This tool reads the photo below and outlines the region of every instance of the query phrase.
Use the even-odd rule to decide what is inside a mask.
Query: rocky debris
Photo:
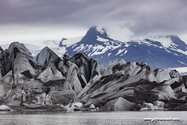
[[[47,109],[67,111],[115,111],[138,110],[144,111],[145,110],[187,110],[186,106],[187,102],[187,76],[181,76],[176,70],[166,69],[161,70],[159,69],[152,70],[146,62],[127,62],[123,59],[116,59],[112,62],[109,63],[106,69],[99,63],[99,61],[88,57],[85,53],[78,53],[69,58],[66,54],[63,58],[58,57],[50,48],[46,47],[34,58],[29,51],[23,44],[17,42],[13,42],[6,51],[0,49],[0,104],[4,104],[13,107],[21,107],[24,109]]]

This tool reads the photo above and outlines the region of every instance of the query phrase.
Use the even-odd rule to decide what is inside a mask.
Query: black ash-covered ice
[[[49,48],[47,47],[43,48],[40,53],[34,57],[24,45],[14,41],[7,50],[0,49],[0,105],[6,105],[15,110],[25,110],[29,109],[38,110],[43,110],[84,111],[110,111],[149,110],[187,110],[187,99],[186,101],[187,93],[186,88],[187,76],[182,76],[175,70],[168,69],[160,70],[158,69],[152,70],[146,62],[127,62],[123,59],[117,59],[112,62],[109,62],[107,67],[105,69],[99,62],[99,61],[88,57],[85,53],[77,53],[70,57],[69,58],[66,54],[62,59]]]

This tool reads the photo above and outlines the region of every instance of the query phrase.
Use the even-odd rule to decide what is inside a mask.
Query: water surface
[[[187,125],[187,112],[183,111],[182,112],[166,111],[150,111],[148,112],[76,112],[72,113],[56,112],[26,112],[18,113],[0,112],[0,125]],[[159,118],[170,118],[166,121],[162,120],[160,121],[156,121],[154,120]],[[145,121],[144,118],[153,118],[151,119],[155,121]],[[173,117],[179,119],[175,121],[174,121]],[[172,118],[173,120],[169,119]]]

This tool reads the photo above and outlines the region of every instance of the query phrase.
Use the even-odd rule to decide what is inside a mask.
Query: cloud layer
[[[11,30],[16,32],[17,28],[11,29],[10,25],[11,26],[17,25],[20,26],[25,30],[31,30],[27,27],[33,28],[35,27],[43,29],[44,34],[47,29],[54,31],[55,30],[60,32],[62,30],[69,29],[69,34],[73,36],[77,36],[83,34],[83,31],[87,32],[86,31],[89,27],[94,26],[101,26],[105,28],[110,32],[112,36],[119,37],[120,40],[125,39],[134,36],[142,36],[150,34],[173,34],[186,36],[185,35],[187,32],[187,1],[183,0],[106,0],[43,0],[1,0],[0,5],[0,27],[3,27],[7,34],[4,33],[6,36]],[[74,29],[78,32],[71,33],[70,29]],[[33,31],[37,34],[37,29]],[[1,30],[0,34],[4,34]],[[34,32],[30,32],[31,35]],[[80,34],[78,31],[79,28]]]

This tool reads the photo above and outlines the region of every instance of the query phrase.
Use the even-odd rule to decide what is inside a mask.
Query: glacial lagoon
[[[74,112],[70,113],[62,112],[0,112],[0,125],[186,125],[187,123],[187,112],[183,111],[153,111],[141,111],[139,112]]]

